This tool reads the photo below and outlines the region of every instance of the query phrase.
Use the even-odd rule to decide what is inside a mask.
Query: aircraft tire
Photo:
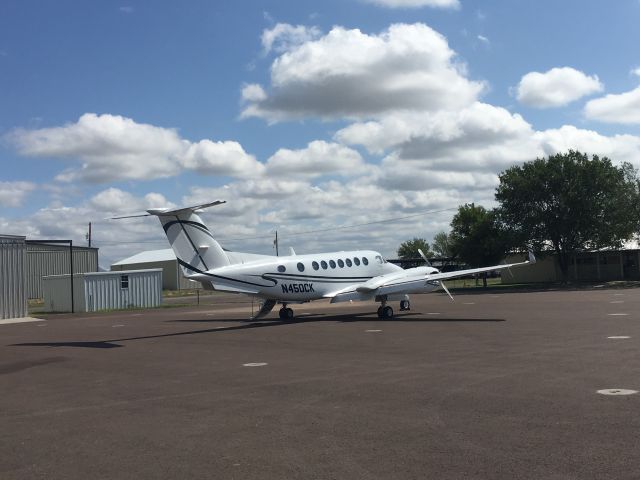
[[[384,307],[380,306],[377,311],[377,314],[379,318],[383,318],[383,308]]]
[[[386,319],[390,319],[393,318],[393,311],[392,307],[388,306],[385,306],[382,310],[382,318]]]

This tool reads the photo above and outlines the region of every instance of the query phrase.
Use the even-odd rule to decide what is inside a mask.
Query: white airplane
[[[161,223],[186,278],[202,283],[205,288],[254,296],[264,300],[261,309],[253,318],[260,318],[268,314],[278,302],[282,306],[279,312],[280,319],[292,319],[295,312],[287,305],[329,298],[331,303],[351,301],[379,301],[378,316],[385,319],[392,319],[394,312],[388,301],[400,301],[400,311],[410,310],[409,293],[429,293],[441,287],[454,300],[442,280],[535,263],[535,258],[530,251],[528,261],[517,263],[441,273],[427,262],[427,266],[405,269],[387,262],[378,252],[368,250],[344,251],[302,255],[296,255],[292,248],[290,256],[273,256],[234,252],[222,248],[198,215],[201,209],[226,203],[224,200],[178,209],[159,208],[147,210],[147,215],[138,215],[115,218],[129,218],[143,216],[157,216]]]

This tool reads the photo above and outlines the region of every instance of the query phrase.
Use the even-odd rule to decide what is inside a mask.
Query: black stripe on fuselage
[[[191,265],[184,261],[179,258],[177,258],[178,263],[184,267],[197,273],[209,277],[213,278],[217,278],[242,284],[268,288],[268,287],[272,287],[278,284],[277,280],[269,278],[262,278],[269,281],[274,282],[272,285],[267,285],[245,281],[223,276],[209,273],[201,270]]]
[[[281,273],[266,273],[268,274],[254,275],[253,276],[264,278],[277,279],[283,281],[317,281],[327,283],[346,283],[363,282],[369,280],[374,277],[333,277],[309,275],[285,274]]]

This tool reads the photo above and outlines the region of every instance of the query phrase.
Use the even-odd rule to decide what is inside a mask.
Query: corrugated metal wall
[[[180,290],[203,289],[200,282],[191,281],[182,275],[182,272],[179,268],[177,260],[168,260],[166,261],[150,262],[115,265],[111,265],[111,271],[147,269],[161,268],[163,271],[163,290]]]
[[[166,261],[148,262],[115,265],[111,265],[111,271],[134,270],[162,269],[163,273],[162,277],[163,279],[163,290],[179,290],[178,279],[176,272],[177,264],[177,260],[170,260]]]
[[[44,277],[42,283],[44,307],[47,312],[71,312],[71,294],[70,275],[58,275]],[[74,289],[73,296],[74,312],[85,312],[84,286],[84,281],[82,274],[74,275]]]
[[[157,268],[152,270],[108,272],[84,275],[85,280],[84,293],[87,312],[108,309],[123,309],[135,307],[156,307],[162,305],[162,270]],[[126,289],[125,281],[126,276]]]
[[[0,319],[27,317],[27,300],[24,270],[26,246],[25,245],[25,237],[5,236],[0,236]]]
[[[124,309],[136,307],[141,308],[150,308],[160,306],[162,302],[162,269],[157,269],[147,270],[103,272],[79,274],[74,276],[74,303],[76,312]],[[71,312],[70,285],[70,275],[65,275],[45,277],[43,281],[44,303],[46,310],[56,312]],[[123,276],[127,278],[125,282]]]
[[[69,247],[62,245],[36,244],[27,244],[26,268],[27,290],[28,298],[43,298],[42,277],[47,276],[69,274]],[[73,246],[73,261],[74,273],[97,272],[98,268],[98,249],[94,248],[80,247]]]

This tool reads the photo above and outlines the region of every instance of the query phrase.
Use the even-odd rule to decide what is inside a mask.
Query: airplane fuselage
[[[221,267],[189,276],[195,280],[212,283],[213,289],[251,294],[263,298],[273,299],[284,302],[304,302],[329,297],[335,297],[336,292],[345,290],[344,294],[352,294],[356,300],[372,297],[365,292],[348,291],[351,286],[365,283],[376,277],[397,272],[401,275],[406,271],[396,265],[386,262],[378,252],[367,250],[347,251],[277,257],[267,257],[263,259]],[[420,290],[428,292],[438,288],[437,284],[433,285],[424,283],[424,272],[420,271]]]

